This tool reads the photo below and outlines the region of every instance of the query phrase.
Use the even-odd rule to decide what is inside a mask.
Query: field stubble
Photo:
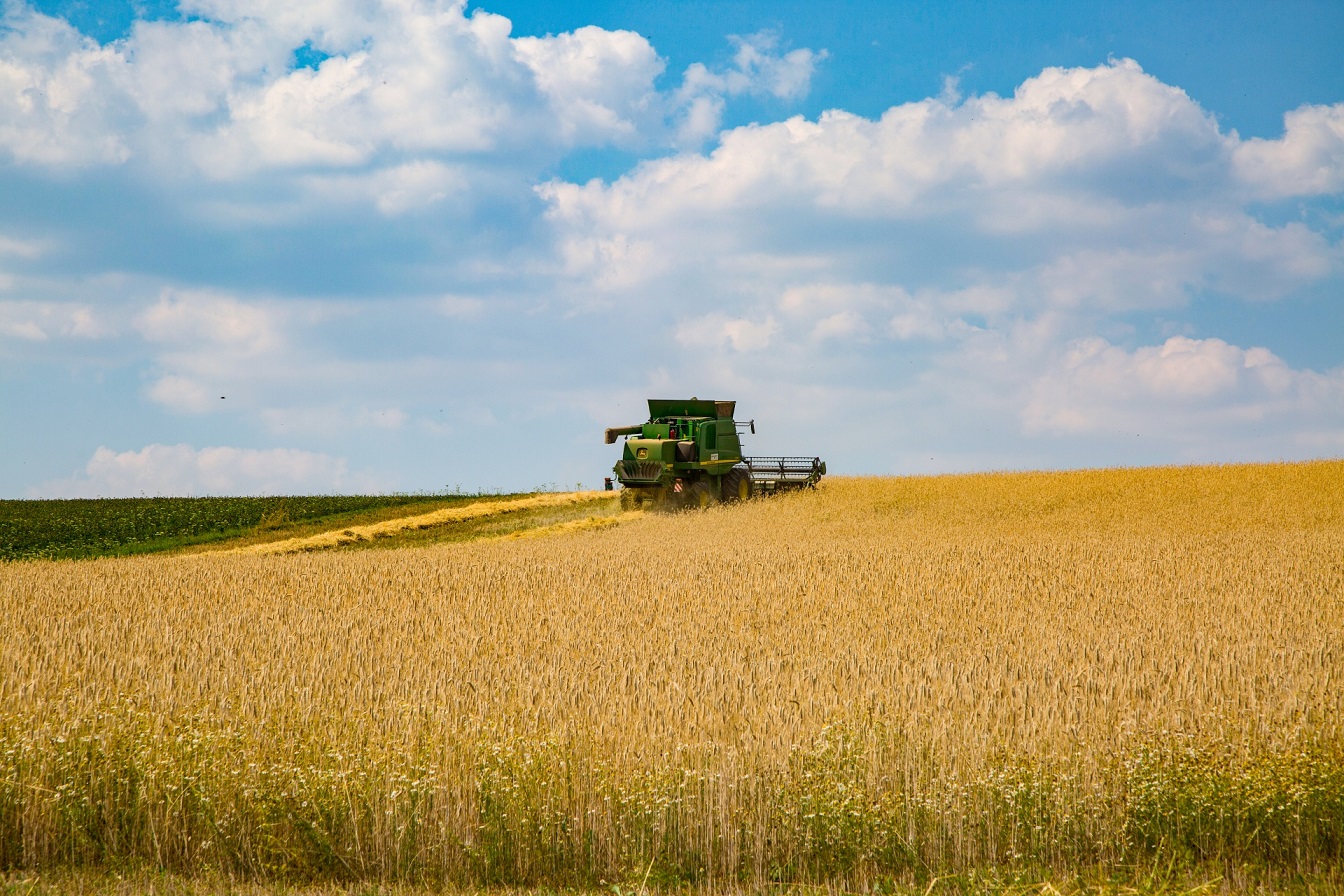
[[[138,865],[263,878],[531,884],[830,881],[852,886],[995,867],[1132,869],[1164,862],[1240,875],[1337,874],[1344,856],[1344,462],[896,479],[834,479],[815,492],[698,513],[644,516],[611,528],[528,540],[293,556],[198,556],[4,565],[0,581],[0,868]]]

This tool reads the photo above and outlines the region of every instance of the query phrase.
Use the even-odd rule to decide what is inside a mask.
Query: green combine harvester
[[[643,424],[605,429],[606,445],[625,437],[622,457],[612,470],[621,487],[622,506],[632,510],[647,505],[666,507],[705,507],[716,502],[745,500],[753,495],[815,486],[826,472],[826,464],[816,457],[743,457],[738,427],[747,427],[755,434],[754,420],[743,423],[734,421],[735,401],[649,399],[649,420]]]

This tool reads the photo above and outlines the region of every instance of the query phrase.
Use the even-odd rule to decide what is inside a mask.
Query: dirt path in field
[[[231,554],[280,554],[319,550],[392,536],[409,531],[539,508],[572,506],[607,500],[613,495],[603,490],[540,495],[513,500],[481,502],[363,525],[353,526],[321,533],[211,552]],[[570,529],[592,528],[609,524],[601,520],[579,520],[541,528],[548,531],[564,531]]]

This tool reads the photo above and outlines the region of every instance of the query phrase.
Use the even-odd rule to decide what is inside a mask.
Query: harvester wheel
[[[638,489],[626,488],[622,488],[620,495],[620,504],[622,511],[630,511],[640,509],[643,503],[643,497]]]
[[[749,472],[745,469],[732,469],[721,478],[722,499],[726,502],[734,502],[748,499],[751,494],[751,481]]]
[[[708,481],[704,479],[699,479],[690,484],[686,497],[688,507],[701,509],[709,507],[716,499]]]

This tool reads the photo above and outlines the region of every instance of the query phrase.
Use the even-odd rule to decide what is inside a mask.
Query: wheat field
[[[621,517],[620,524],[529,539],[277,556],[203,555],[3,564],[0,579],[0,869],[142,866],[264,880],[368,880],[460,885],[733,884],[822,881],[851,888],[993,867],[1132,869],[1162,863],[1240,873],[1337,875],[1344,866],[1344,460],[1314,463],[901,478],[831,478],[814,491],[697,512]]]

